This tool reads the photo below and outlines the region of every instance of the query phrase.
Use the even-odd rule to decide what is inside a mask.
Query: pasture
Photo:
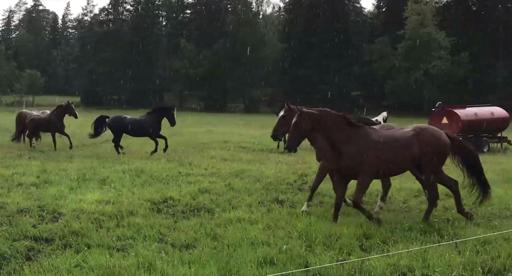
[[[486,154],[481,156],[493,193],[491,201],[480,207],[473,203],[474,196],[461,184],[465,204],[475,215],[474,222],[467,222],[455,212],[451,195],[442,186],[439,204],[428,225],[420,221],[427,203],[419,184],[409,175],[395,177],[389,200],[381,215],[383,223],[380,227],[370,223],[356,210],[343,206],[339,224],[331,223],[331,214],[334,197],[330,181],[325,181],[316,195],[311,212],[304,216],[300,212],[317,167],[313,151],[307,143],[302,145],[297,154],[286,154],[277,150],[269,135],[276,118],[271,115],[214,114],[177,112],[177,127],[171,129],[167,121],[163,122],[163,134],[169,138],[170,148],[168,154],[159,153],[149,156],[154,144],[148,139],[124,137],[125,155],[116,156],[109,131],[95,141],[87,138],[91,122],[99,114],[143,114],[142,110],[103,110],[79,108],[79,119],[66,118],[67,131],[71,135],[75,147],[71,152],[67,148],[67,140],[61,136],[57,140],[57,152],[53,151],[50,135],[45,134],[35,149],[29,149],[27,144],[11,144],[10,137],[14,130],[15,108],[0,108],[0,274],[53,275],[84,274],[119,275],[261,275],[394,251],[512,228],[512,152]],[[504,235],[363,262],[315,270],[301,275],[336,275],[349,274],[372,275],[505,275],[512,272],[512,233]],[[365,199],[365,205],[373,208],[380,191],[380,183],[374,181]],[[426,122],[425,118],[398,118],[391,115],[390,122],[402,125]],[[462,176],[449,160],[446,171],[461,181]]]

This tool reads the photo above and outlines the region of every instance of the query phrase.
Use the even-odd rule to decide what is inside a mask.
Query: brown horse
[[[30,118],[28,122],[27,135],[28,140],[29,138],[30,147],[33,147],[33,139],[40,136],[41,132],[51,133],[54,149],[56,151],[56,133],[60,134],[68,138],[69,144],[69,149],[73,149],[73,145],[70,136],[65,132],[64,117],[68,115],[78,120],[78,115],[73,104],[68,101],[67,103],[59,105],[48,114],[43,116],[37,116]]]
[[[24,144],[25,143],[25,139],[28,129],[28,122],[31,118],[43,116],[48,114],[51,112],[48,110],[34,111],[26,110],[22,110],[17,113],[15,120],[15,132],[12,136],[11,141],[13,142],[20,143],[22,140]],[[40,140],[42,138],[40,137],[36,137],[35,136],[36,140]]]
[[[296,106],[286,103],[284,107],[278,115],[278,118],[272,131],[271,138],[275,141],[283,141],[286,146],[285,138],[291,126],[293,119],[297,113],[299,108],[320,111],[324,109],[318,108],[308,108]],[[320,156],[317,154],[317,160],[319,163],[317,173],[311,186],[309,195],[301,211],[304,212],[308,212],[311,207],[311,204],[315,193],[327,175],[329,171],[328,167],[320,160]],[[372,119],[365,117],[354,117],[354,120],[362,124],[375,127],[383,130],[396,128],[395,126],[388,124],[382,124],[388,117],[387,112],[383,112],[377,117]],[[378,212],[383,209],[391,188],[391,182],[389,178],[382,178],[381,183],[382,191],[374,211]],[[350,204],[349,200],[345,200],[345,203]]]
[[[428,204],[423,217],[423,221],[428,221],[439,197],[436,182],[448,188],[454,197],[457,212],[470,221],[474,216],[464,208],[457,181],[449,176],[443,171],[443,167],[450,153],[461,169],[469,178],[471,186],[478,191],[478,197],[481,204],[489,198],[491,189],[487,180],[477,152],[458,138],[431,126],[423,125],[384,131],[359,124],[343,114],[332,111],[313,111],[300,108],[293,120],[286,147],[289,152],[295,152],[305,138],[316,140],[313,146],[318,154],[330,169],[329,173],[331,177],[336,196],[332,221],[336,222],[345,197],[347,186],[350,180],[357,180],[357,186],[352,201],[353,206],[371,220],[380,221],[362,206],[362,200],[372,180],[378,178],[387,178],[402,174],[408,170],[414,173],[426,192]]]

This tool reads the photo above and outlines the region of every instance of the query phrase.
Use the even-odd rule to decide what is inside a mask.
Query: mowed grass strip
[[[324,182],[317,193],[310,215],[301,215],[299,211],[305,200],[317,166],[313,151],[306,141],[295,155],[279,152],[269,136],[276,116],[268,115],[213,114],[178,112],[176,128],[163,121],[163,133],[169,138],[170,152],[148,156],[154,145],[149,139],[123,137],[126,155],[116,156],[109,131],[95,141],[87,138],[91,122],[100,114],[120,114],[141,115],[143,110],[102,110],[79,108],[79,120],[66,117],[66,125],[76,148],[68,151],[66,138],[60,137],[57,141],[58,152],[53,152],[50,135],[43,135],[42,142],[33,150],[25,144],[12,144],[9,139],[14,130],[15,109],[3,107],[0,111],[0,197],[0,274],[53,275],[81,274],[126,275],[154,274],[167,275],[261,275],[377,254],[512,228],[512,152],[486,154],[481,157],[493,190],[492,200],[479,208],[473,202],[474,197],[461,182],[466,207],[475,213],[475,222],[467,222],[455,212],[452,197],[445,188],[440,188],[441,198],[429,224],[420,223],[426,204],[420,185],[408,174],[392,179],[393,185],[389,201],[381,215],[384,223],[379,227],[369,223],[358,211],[344,207],[340,221],[336,226],[330,220],[334,198],[330,181]],[[345,274],[378,275],[415,274],[428,275],[473,275],[480,274],[503,275],[512,272],[512,235],[503,235],[419,252],[311,271],[308,275],[336,275]],[[374,181],[364,204],[373,209],[380,191],[380,183]],[[391,117],[391,122],[401,125],[426,122],[425,118]],[[462,176],[449,160],[446,169],[448,173],[462,181]]]

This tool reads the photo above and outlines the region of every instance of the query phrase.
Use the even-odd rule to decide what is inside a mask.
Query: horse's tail
[[[102,135],[106,130],[107,128],[107,124],[110,118],[109,116],[105,115],[101,115],[97,117],[92,124],[92,131],[89,135],[89,138],[93,139],[98,137]]]
[[[17,127],[14,133],[11,137],[11,141],[13,142],[20,143],[22,138],[22,131]]]
[[[11,141],[13,142],[20,143],[24,132],[25,131],[23,125],[23,118],[20,117],[23,116],[19,113],[18,113],[15,120],[15,131],[13,135],[11,137]]]
[[[451,152],[453,160],[454,160],[463,172],[466,177],[469,178],[472,189],[478,191],[478,202],[481,204],[490,198],[491,194],[491,188],[485,175],[478,153],[469,145],[454,135],[447,133],[445,133],[451,144]]]

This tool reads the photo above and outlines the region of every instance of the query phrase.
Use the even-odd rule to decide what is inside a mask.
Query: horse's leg
[[[346,195],[347,186],[349,182],[349,180],[342,178],[338,173],[334,171],[329,171],[329,175],[331,179],[334,191],[336,195],[335,200],[333,212],[332,219],[334,223],[337,223],[339,216],[340,211],[342,207],[344,199]]]
[[[301,210],[301,212],[308,212],[311,206],[311,203],[313,199],[313,197],[319,186],[325,178],[328,172],[328,168],[322,163],[320,163],[318,170],[310,189],[310,193],[309,194],[306,202]]]
[[[118,155],[121,153],[119,149],[121,148],[122,150],[122,145],[121,147],[120,143],[122,136],[122,134],[113,133],[113,137],[112,142],[114,145],[115,150]]]
[[[73,149],[73,145],[72,141],[70,137],[65,131],[62,131],[58,133],[64,136],[68,139],[69,144],[69,148],[70,150]]]
[[[424,222],[428,222],[433,211],[437,206],[437,202],[439,198],[438,188],[436,183],[433,181],[433,177],[430,175],[424,175],[426,176],[422,179],[424,180],[423,187],[425,188],[427,196],[427,208],[424,214],[423,219]]]
[[[29,140],[29,144],[30,148],[33,148],[33,138],[30,134],[29,132],[27,135],[27,137]]]
[[[166,153],[168,149],[168,141],[167,137],[163,136],[165,135],[159,134],[158,134],[157,138],[162,139],[163,139],[165,143],[165,148],[164,146],[163,152]]]
[[[391,188],[391,183],[390,178],[382,178],[381,181],[382,191],[377,204],[374,210],[375,213],[377,213],[383,210],[384,207],[387,200],[388,195]]]
[[[155,154],[158,150],[158,146],[159,144],[157,139],[153,137],[148,137],[155,143],[155,147],[154,150],[149,154],[151,155]]]
[[[462,200],[459,188],[458,181],[447,175],[445,172],[441,171],[436,177],[438,183],[442,185],[448,189],[452,194],[454,198],[456,209],[458,213],[468,220],[472,220],[473,218],[473,214],[465,210]]]
[[[55,151],[57,150],[56,143],[56,134],[55,132],[51,132],[52,142],[53,142],[54,150]]]
[[[365,177],[360,177],[357,182],[357,184],[355,192],[352,201],[353,208],[357,209],[359,211],[367,218],[371,221],[380,224],[380,219],[376,217],[362,205],[362,201],[364,196],[368,189],[373,179]]]

